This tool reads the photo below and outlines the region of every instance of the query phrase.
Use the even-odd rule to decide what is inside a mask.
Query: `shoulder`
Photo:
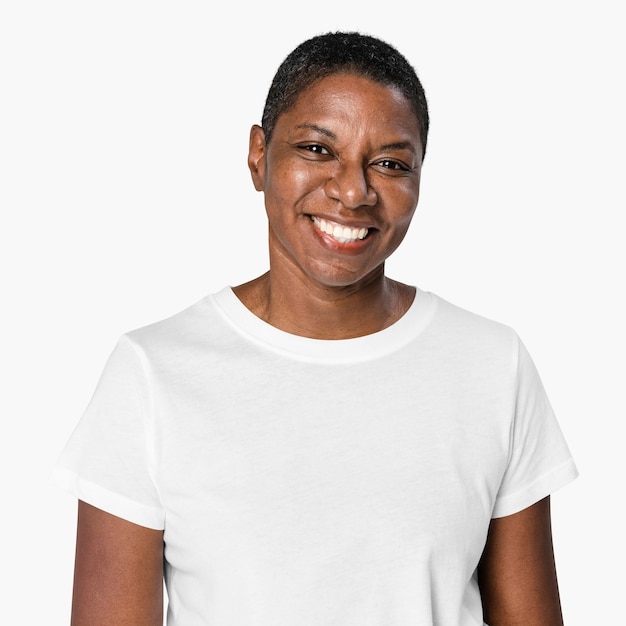
[[[219,344],[220,338],[224,338],[224,321],[216,302],[216,294],[209,294],[193,304],[170,316],[147,325],[126,332],[120,339],[120,343],[125,344],[133,348],[135,352],[152,360],[158,360],[164,358],[188,358],[190,350],[196,349],[207,344]]]
[[[456,346],[458,350],[476,350],[484,354],[494,351],[498,352],[503,351],[516,357],[520,342],[518,334],[512,327],[504,323],[489,318],[452,303],[437,295],[431,294],[435,304],[435,311],[429,329],[438,339],[446,344]]]

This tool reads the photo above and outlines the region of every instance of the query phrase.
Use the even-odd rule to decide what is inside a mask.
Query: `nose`
[[[328,197],[338,201],[346,208],[353,210],[363,207],[371,207],[375,205],[378,200],[376,192],[369,184],[367,174],[367,169],[360,164],[337,163],[337,169],[333,176],[328,180],[325,186],[325,190]]]

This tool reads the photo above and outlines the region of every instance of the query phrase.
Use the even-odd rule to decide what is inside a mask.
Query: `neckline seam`
[[[364,362],[384,357],[405,347],[420,336],[431,322],[437,308],[436,298],[433,293],[421,291],[417,286],[415,296],[410,308],[392,325],[375,333],[347,339],[318,339],[292,334],[272,326],[256,316],[238,299],[231,286],[227,286],[211,295],[211,300],[221,316],[232,330],[261,349],[273,352],[290,359],[298,361],[338,364]]]

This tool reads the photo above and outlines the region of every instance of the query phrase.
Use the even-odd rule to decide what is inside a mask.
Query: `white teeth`
[[[345,226],[320,218],[313,216],[311,218],[314,224],[323,232],[329,235],[341,243],[350,243],[355,241],[364,239],[368,233],[368,228],[352,228]]]

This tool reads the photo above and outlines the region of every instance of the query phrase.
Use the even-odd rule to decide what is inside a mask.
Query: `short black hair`
[[[414,68],[396,48],[378,38],[357,32],[329,32],[311,38],[298,45],[282,62],[274,77],[267,96],[262,117],[262,126],[267,144],[270,140],[278,118],[292,107],[301,93],[316,81],[327,76],[340,73],[354,73],[384,85],[396,88],[407,98],[418,120],[422,145],[425,155],[429,123],[428,107],[424,90]]]

